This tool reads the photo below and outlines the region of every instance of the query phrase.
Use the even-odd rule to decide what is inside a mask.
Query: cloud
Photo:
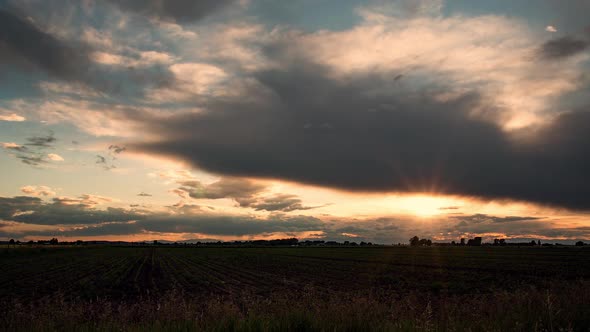
[[[440,207],[439,210],[457,210],[461,208],[457,206],[448,206],[446,207]]]
[[[88,75],[87,69],[90,64],[86,50],[67,45],[66,43],[44,32],[28,20],[20,17],[0,7],[0,42],[3,46],[0,50],[0,59],[22,65],[31,65],[40,68],[49,73],[61,79],[69,79],[80,80]]]
[[[109,201],[111,201],[107,198],[91,195],[83,195],[78,198],[59,197],[53,198],[51,203],[44,202],[38,197],[19,196],[15,197],[0,197],[0,219],[10,221],[29,224],[44,225],[54,225],[93,224],[112,221],[125,221],[134,220],[142,216],[121,209],[111,208],[100,210],[93,208],[99,204]]]
[[[26,152],[28,149],[26,147],[13,142],[3,142],[1,144],[4,149],[20,152]]]
[[[252,208],[258,211],[276,211],[289,212],[299,210],[308,210],[318,207],[312,207],[304,206],[302,200],[295,195],[283,194],[276,194],[270,195],[266,194],[267,186],[247,179],[225,177],[211,184],[205,185],[198,181],[194,180],[179,181],[180,187],[169,191],[178,195],[183,198],[204,199],[218,199],[227,198],[235,200],[241,207],[248,208]]]
[[[99,166],[105,170],[108,171],[112,169],[116,168],[116,166],[110,163],[111,162],[107,160],[107,158],[101,155],[95,155],[96,159],[95,164]]]
[[[47,155],[47,158],[52,161],[64,161],[64,158],[59,155],[54,153],[51,153]]]
[[[581,53],[588,49],[590,46],[590,41],[583,39],[579,39],[575,37],[570,36],[566,36],[560,38],[551,40],[544,43],[538,51],[538,54],[543,58],[549,60],[555,60],[567,58]]]
[[[313,209],[318,207],[308,207],[303,205],[301,199],[294,195],[286,194],[278,194],[276,195],[262,198],[251,204],[249,206],[259,211],[278,211],[287,212],[299,210],[308,210]]]
[[[241,206],[248,206],[256,199],[253,197],[260,193],[266,189],[266,186],[247,179],[233,178],[229,177],[227,178],[223,178],[215,182],[208,185],[204,185],[200,182],[195,180],[185,181],[178,182],[181,186],[179,189],[187,193],[189,197],[196,199],[215,199],[230,198],[235,200]]]
[[[142,192],[138,194],[137,195],[137,196],[146,197],[151,197],[152,195],[148,193]]]
[[[197,1],[189,0],[163,0],[107,0],[116,5],[123,10],[140,14],[166,21],[187,22],[192,22],[197,21],[231,4],[236,2],[236,0],[201,0]]]
[[[126,147],[121,147],[117,145],[110,145],[108,148],[109,151],[115,154],[119,154],[125,151],[126,149]]]
[[[120,154],[126,150],[126,147],[121,147],[117,145],[110,145],[108,148],[108,155],[102,155],[98,154],[95,156],[96,160],[95,159],[95,164],[107,171],[117,168],[115,164],[117,157],[116,156]]]
[[[50,132],[48,135],[42,136],[35,136],[27,138],[28,143],[25,143],[26,146],[31,146],[41,148],[49,148],[53,146],[53,145],[57,140],[54,136],[54,132]]]
[[[454,219],[462,221],[462,222],[475,224],[482,223],[504,223],[517,222],[539,220],[544,219],[540,217],[520,216],[512,216],[500,217],[483,214],[473,214],[475,215],[461,216],[453,217]]]
[[[556,28],[553,26],[550,25],[548,26],[544,29],[548,32],[552,32],[553,33],[558,31],[557,28]]]
[[[77,198],[60,197],[46,202],[37,197],[20,196],[12,197],[0,197],[0,232],[8,236],[17,237],[53,236],[64,237],[90,236],[105,237],[113,235],[148,235],[154,238],[174,234],[186,239],[197,238],[224,239],[258,239],[270,236],[281,237],[317,238],[328,240],[372,241],[378,243],[404,243],[413,235],[443,241],[449,241],[469,236],[483,236],[488,240],[499,237],[514,239],[530,238],[541,239],[590,239],[589,227],[568,226],[549,219],[530,216],[497,216],[480,214],[447,217],[424,224],[409,216],[388,216],[379,218],[351,219],[326,216],[319,218],[304,216],[293,216],[277,213],[262,218],[247,214],[236,214],[214,213],[195,205],[178,203],[170,213],[135,209],[97,208],[97,201],[107,205],[111,199],[92,195],[83,195]]]
[[[17,122],[21,122],[26,120],[26,118],[15,113],[12,113],[8,114],[0,114],[0,121]]]
[[[78,40],[69,34],[70,40],[66,40],[65,36],[58,35],[52,27],[40,24],[30,16],[44,15],[36,8],[15,2],[14,6],[0,5],[0,66],[10,66],[12,74],[16,68],[33,80],[40,80],[46,76],[69,84],[60,86],[53,82],[43,83],[42,89],[53,89],[52,92],[75,92],[90,96],[95,91],[115,96],[142,96],[144,88],[163,87],[175,80],[166,67],[165,55],[156,51],[147,51],[127,56],[97,51],[83,39],[89,37],[84,34]],[[63,11],[54,15],[63,15]],[[33,75],[39,71],[42,75]]]
[[[37,196],[52,196],[56,195],[56,193],[52,188],[45,186],[23,186],[25,187],[21,187],[21,192],[22,192],[28,195]]]
[[[363,71],[340,79],[334,77],[331,68],[301,57],[283,59],[279,56],[282,68],[259,71],[255,74],[256,82],[242,95],[209,103],[207,112],[177,115],[150,125],[148,131],[158,134],[161,140],[134,144],[135,149],[180,158],[208,171],[231,176],[273,178],[356,191],[393,192],[432,192],[480,197],[487,199],[514,199],[573,208],[590,209],[590,188],[574,185],[590,182],[590,159],[585,157],[590,141],[590,112],[583,110],[556,115],[546,124],[510,132],[480,113],[497,114],[500,107],[475,91],[450,98],[440,99],[441,94],[454,88],[439,81],[421,92],[397,86],[393,76]],[[207,197],[198,186],[192,197]]]
[[[51,130],[48,135],[43,135],[28,137],[26,143],[22,145],[11,142],[7,142],[1,143],[2,147],[14,157],[18,159],[23,163],[33,166],[40,166],[48,163],[51,161],[63,161],[63,158],[57,154],[53,153],[46,154],[45,150],[54,148],[54,144],[57,140],[54,136],[54,134]]]

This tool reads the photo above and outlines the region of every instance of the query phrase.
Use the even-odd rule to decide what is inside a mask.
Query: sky
[[[382,244],[405,243],[414,235],[444,242],[479,236],[487,242],[499,237],[514,241],[536,240],[565,243],[590,239],[590,23],[588,0],[292,0],[0,0],[0,239],[120,240],[223,241],[296,237],[303,240],[369,241]]]

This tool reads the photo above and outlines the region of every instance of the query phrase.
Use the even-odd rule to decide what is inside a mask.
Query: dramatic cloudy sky
[[[447,241],[479,235],[485,238],[532,239],[566,242],[590,237],[590,3],[586,0],[292,0],[0,0],[0,238],[32,239],[190,240],[298,238],[399,243],[414,235]]]

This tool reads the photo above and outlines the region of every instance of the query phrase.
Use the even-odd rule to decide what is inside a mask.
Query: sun
[[[423,194],[419,194],[417,195],[409,195],[396,197],[395,205],[405,212],[414,215],[421,217],[431,217],[442,214],[448,213],[448,209],[459,209],[458,205],[463,205],[455,199],[446,197]]]

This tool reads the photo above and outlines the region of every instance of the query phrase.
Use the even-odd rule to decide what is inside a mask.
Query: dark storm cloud
[[[201,19],[231,4],[236,2],[236,0],[106,0],[126,11],[133,12],[143,15],[169,21],[186,22],[193,22]]]
[[[586,50],[590,47],[590,41],[570,36],[564,37],[548,41],[542,45],[538,52],[542,58],[550,60],[554,60],[566,58],[580,53]]]
[[[475,93],[442,103],[425,92],[421,94],[394,87],[395,75],[360,75],[342,80],[334,80],[327,69],[309,62],[285,62],[282,69],[262,71],[256,74],[258,84],[235,99],[230,98],[207,105],[209,112],[172,117],[167,121],[153,121],[148,127],[162,137],[160,142],[136,144],[137,149],[178,157],[208,171],[235,176],[276,178],[354,191],[401,192],[433,191],[492,199],[515,199],[580,209],[590,209],[590,153],[590,112],[582,110],[558,115],[547,127],[523,130],[526,140],[515,140],[495,123],[473,116],[472,109],[484,107],[491,113],[497,112]],[[438,86],[430,90],[445,91],[450,87]]]

